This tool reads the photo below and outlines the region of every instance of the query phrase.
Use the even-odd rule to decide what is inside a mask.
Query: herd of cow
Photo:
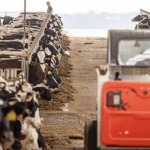
[[[138,15],[134,18],[131,20],[134,22],[140,22],[136,25],[135,29],[149,29],[150,27],[150,19],[148,15],[142,15],[140,14]]]
[[[61,33],[63,26],[61,19],[58,15],[51,15],[51,18],[46,27],[44,34],[39,42],[39,47],[36,52],[32,55],[32,59],[29,70],[29,82],[27,82],[21,75],[19,80],[15,82],[10,82],[5,80],[4,78],[0,77],[0,137],[0,150],[4,150],[17,149],[27,150],[38,149],[46,147],[44,140],[40,131],[40,129],[42,126],[42,119],[39,113],[39,104],[38,102],[39,98],[44,100],[51,101],[51,91],[56,90],[61,83],[61,80],[58,75],[58,71],[57,67],[59,63],[62,56],[68,54],[67,51],[64,51],[60,43],[60,39]]]

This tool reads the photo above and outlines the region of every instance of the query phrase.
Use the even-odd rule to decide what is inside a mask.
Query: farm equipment
[[[87,121],[85,127],[85,144],[84,149],[87,150],[125,150],[129,149],[136,150],[150,149],[150,128],[149,130],[150,122],[150,32],[147,30],[109,30],[108,35],[107,65],[100,66],[96,68],[98,80],[97,107],[97,120],[91,121]]]

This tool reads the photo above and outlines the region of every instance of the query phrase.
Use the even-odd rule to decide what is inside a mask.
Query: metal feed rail
[[[52,14],[52,12],[48,13],[44,22],[43,22],[40,30],[33,43],[31,47],[32,48],[28,50],[28,57],[27,55],[29,63],[31,62],[31,57],[33,53],[35,53],[39,46],[39,42],[41,38],[44,34],[44,32],[48,22],[49,21]]]

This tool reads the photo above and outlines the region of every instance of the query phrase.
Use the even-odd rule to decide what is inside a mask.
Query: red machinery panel
[[[102,98],[101,105],[102,103],[101,110],[102,108],[101,129],[101,141],[104,145],[119,146],[140,146],[145,146],[149,147],[150,145],[150,82],[137,82],[117,81],[109,81],[104,84],[102,92]]]

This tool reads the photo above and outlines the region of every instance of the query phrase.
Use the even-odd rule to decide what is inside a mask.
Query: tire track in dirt
[[[45,120],[43,124],[42,132],[49,147],[58,146],[83,146],[84,140],[84,123],[86,119],[96,119],[96,106],[97,84],[97,76],[95,71],[95,67],[106,63],[106,45],[107,47],[106,39],[102,38],[80,38],[70,37],[69,40],[71,41],[70,46],[70,57],[66,58],[64,57],[61,62],[62,66],[60,66],[59,70],[60,76],[63,80],[62,89],[60,87],[58,91],[63,90],[65,91],[67,96],[61,95],[64,92],[59,92],[53,93],[53,104],[51,104],[52,108],[49,109],[49,105],[45,103],[41,109],[41,115]],[[61,109],[66,110],[61,112]],[[91,44],[84,44],[86,43],[93,43]],[[63,61],[67,63],[62,64]],[[67,49],[67,45],[63,44],[65,45]],[[68,67],[68,72],[67,70]]]

